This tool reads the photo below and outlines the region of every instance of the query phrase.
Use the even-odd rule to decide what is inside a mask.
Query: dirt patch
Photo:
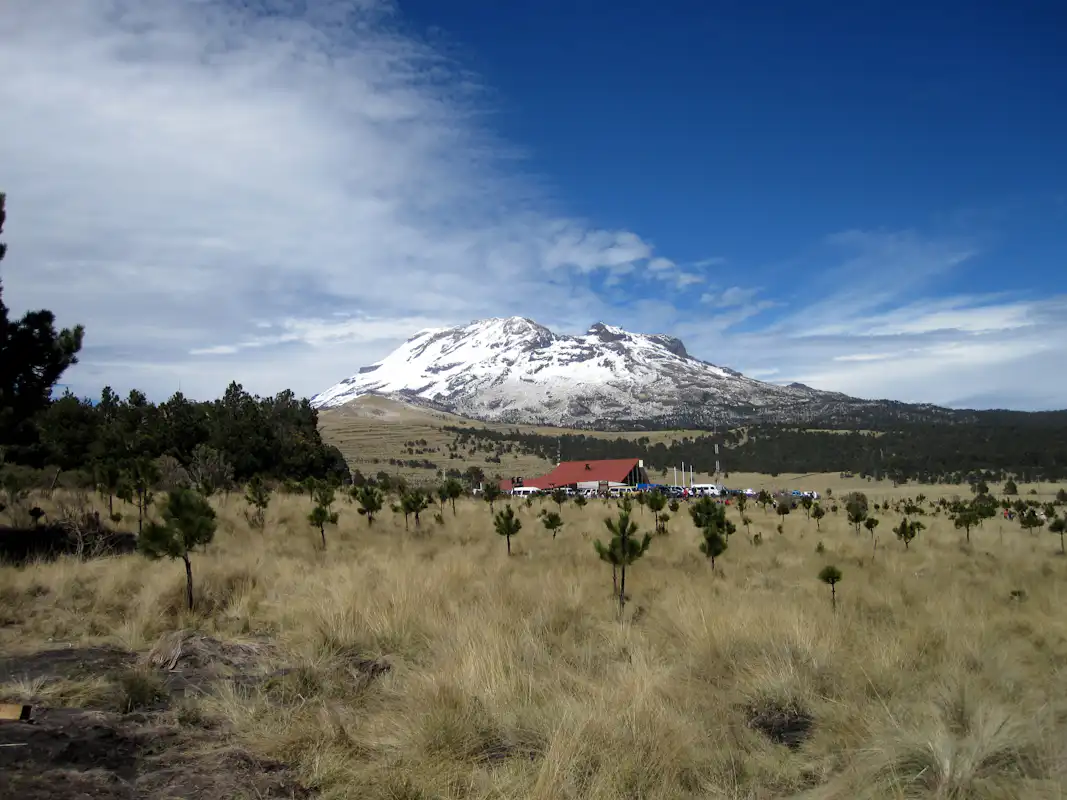
[[[71,709],[36,709],[33,723],[0,722],[0,797],[17,797],[23,800],[85,800],[107,800],[183,798],[309,798],[312,794],[295,780],[284,764],[258,759],[240,750],[222,749],[204,733],[193,734],[161,724],[153,714],[119,714]]]
[[[286,765],[256,757],[242,750],[223,746],[219,732],[204,726],[177,726],[173,717],[159,713],[174,699],[191,692],[207,691],[217,682],[228,681],[243,689],[269,688],[279,680],[300,683],[300,670],[278,665],[274,646],[265,642],[225,642],[184,629],[164,636],[150,652],[141,657],[121,649],[104,647],[64,648],[0,658],[0,683],[82,681],[105,678],[115,690],[105,685],[98,710],[34,707],[33,722],[0,722],[0,797],[24,800],[103,800],[193,798],[310,798],[311,792],[297,782]],[[353,679],[368,684],[391,669],[385,660],[366,660],[354,656],[346,660]]]
[[[132,667],[136,661],[136,655],[118,648],[102,647],[92,647],[82,648],[66,647],[28,654],[0,657],[0,684],[17,680],[60,679],[76,680],[115,672]]]
[[[774,743],[784,745],[796,751],[811,734],[814,724],[814,716],[796,703],[787,703],[775,700],[765,700],[745,707],[748,726],[759,731]]]
[[[148,664],[167,670],[204,670],[223,666],[237,670],[246,670],[263,661],[275,651],[269,643],[225,643],[211,637],[188,630],[181,630],[163,635],[147,656]]]
[[[252,689],[272,677],[287,674],[288,669],[267,669],[270,660],[277,655],[275,647],[268,642],[226,642],[189,630],[180,630],[163,635],[142,661],[142,666],[160,671],[169,694],[176,696],[206,692],[214,683],[228,681],[241,688]]]

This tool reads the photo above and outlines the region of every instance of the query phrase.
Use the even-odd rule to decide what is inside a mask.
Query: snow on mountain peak
[[[459,327],[422,330],[384,358],[311,399],[315,408],[337,407],[366,394],[392,395],[477,419],[581,426],[616,420],[694,417],[726,421],[784,407],[815,402],[822,394],[812,390],[767,384],[691,357],[680,339],[664,334],[637,334],[599,321],[580,336],[559,335],[526,317],[480,319]]]

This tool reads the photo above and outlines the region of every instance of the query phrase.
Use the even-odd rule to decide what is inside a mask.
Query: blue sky
[[[385,354],[420,328],[521,313],[562,332],[579,332],[595,321],[680,335],[692,354],[771,381],[800,381],[852,394],[983,407],[1067,408],[1067,47],[1067,14],[1059,3],[654,3],[324,0],[84,1],[74,11],[60,0],[9,0],[0,11],[0,74],[21,76],[0,86],[7,120],[0,130],[0,187],[9,193],[4,298],[14,306],[46,306],[89,329],[85,357],[65,380],[78,392],[141,387],[157,398],[176,390],[213,397],[234,377],[254,391],[315,393]]]

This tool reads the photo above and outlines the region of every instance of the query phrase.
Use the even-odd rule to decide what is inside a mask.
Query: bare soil
[[[32,722],[0,721],[0,797],[27,800],[116,800],[128,798],[310,798],[312,793],[297,782],[285,764],[259,758],[227,743],[224,731],[176,725],[166,710],[172,700],[192,689],[204,690],[208,681],[219,679],[215,665],[204,662],[206,653],[226,654],[228,647],[206,637],[184,637],[193,643],[186,658],[179,635],[169,642],[169,670],[156,669],[163,693],[148,709],[125,713],[102,709],[34,707]],[[121,649],[94,647],[58,649],[0,659],[0,682],[70,680],[126,672],[145,659]]]

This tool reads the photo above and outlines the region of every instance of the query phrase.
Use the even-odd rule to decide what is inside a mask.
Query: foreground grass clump
[[[328,552],[308,520],[315,504],[311,497],[275,495],[252,527],[243,497],[214,498],[218,531],[196,557],[195,609],[189,612],[183,570],[135,555],[83,562],[70,559],[0,570],[0,651],[109,644],[146,654],[162,636],[185,628],[222,641],[264,642],[263,680],[247,685],[222,682],[171,711],[183,724],[215,727],[252,752],[294,765],[304,782],[325,798],[754,798],[792,796],[819,798],[1056,798],[1067,794],[1067,703],[1060,690],[1067,652],[1063,597],[1067,568],[1057,536],[1031,534],[1001,519],[988,520],[965,537],[948,515],[927,515],[922,536],[908,543],[855,528],[848,512],[793,516],[782,534],[773,509],[751,511],[750,536],[736,535],[709,570],[705,531],[685,512],[673,515],[670,536],[658,536],[626,578],[624,610],[593,545],[620,512],[614,503],[514,505],[513,522],[522,524],[509,557],[488,503],[458,499],[455,511],[406,530],[403,513],[357,514],[360,502],[339,498]],[[78,703],[97,695],[130,709],[152,705],[158,687],[139,671],[53,690],[54,702]],[[847,577],[833,607],[819,572],[830,563]],[[642,533],[655,530],[658,511],[635,506],[629,517]],[[538,522],[545,507],[563,519],[557,535]],[[31,696],[42,687],[5,684],[0,695]]]

